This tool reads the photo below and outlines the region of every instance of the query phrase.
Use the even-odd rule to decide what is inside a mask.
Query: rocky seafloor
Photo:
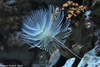
[[[56,59],[58,59],[54,56],[59,53],[59,50],[57,54],[57,50],[53,56],[52,54],[53,58],[52,60],[51,56],[48,54],[49,53],[38,48],[29,49],[29,46],[23,42],[23,41],[21,37],[22,30],[21,32],[22,25],[22,21],[24,16],[29,13],[33,10],[37,9],[41,6],[46,5],[46,6],[51,4],[59,7],[63,7],[62,6],[65,2],[66,4],[68,0],[58,0],[60,1],[52,0],[0,0],[0,67],[50,67],[50,66],[48,66],[49,61],[51,64],[52,62],[54,58]],[[98,0],[79,0],[71,0],[74,2],[79,4],[80,5],[84,5],[87,7],[86,11],[88,11],[90,10],[91,12],[89,20],[85,20],[85,12],[80,15],[79,16],[78,18],[74,18],[72,22],[71,23],[70,28],[71,26],[73,30],[72,30],[71,34],[67,39],[67,40],[65,44],[71,50],[75,53],[82,58],[86,52],[90,51],[91,50],[97,46],[99,45],[100,46],[100,12],[100,1]],[[68,59],[74,57],[76,58],[75,63],[71,66],[73,67],[77,67],[80,61],[80,59],[76,57],[72,54],[65,50],[66,51],[61,52],[61,57],[60,55],[58,62],[57,60],[53,67],[62,67]],[[98,49],[97,54],[97,56],[100,56],[99,51]],[[89,23],[89,24],[86,23],[90,22]],[[51,59],[52,61],[50,61]],[[67,67],[66,65],[65,67]],[[51,66],[52,67],[52,64]]]

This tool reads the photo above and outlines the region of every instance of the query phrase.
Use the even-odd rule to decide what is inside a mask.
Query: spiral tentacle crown
[[[31,49],[32,48],[37,47],[50,53],[51,54],[54,50],[59,49],[65,48],[64,41],[65,43],[66,38],[70,35],[71,29],[72,28],[68,28],[70,24],[70,20],[66,20],[65,23],[62,23],[62,22],[64,18],[64,14],[63,10],[62,12],[60,8],[59,13],[56,14],[56,19],[53,18],[55,11],[55,7],[51,5],[47,8],[49,9],[43,8],[38,9],[40,10],[31,11],[30,14],[26,15],[24,18],[22,26],[22,33],[23,31],[22,35],[23,41],[29,45]],[[68,31],[69,29],[69,33]]]

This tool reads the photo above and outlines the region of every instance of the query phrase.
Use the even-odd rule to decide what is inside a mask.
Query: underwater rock
[[[96,49],[98,47],[96,47],[90,51],[86,53],[85,53],[84,57],[83,57],[78,65],[78,67],[100,67],[100,57],[95,54],[97,54]],[[100,48],[99,49],[100,51]]]
[[[37,62],[40,66],[41,67],[46,67],[48,63],[48,58],[49,54],[48,56],[46,52],[40,52],[37,56],[38,61]]]
[[[19,47],[24,45],[23,41],[21,37],[21,34],[23,33],[19,32],[15,31],[17,32],[13,32],[15,33],[9,35],[9,37],[7,41],[8,46],[14,47],[12,46],[18,46]]]
[[[73,45],[72,46],[73,50],[78,54],[81,52],[81,48],[84,46],[79,44],[75,44]]]
[[[37,48],[38,49],[34,49],[36,54],[35,55],[35,56],[32,61],[32,65],[30,66],[35,67],[46,67],[48,65],[48,61],[49,57],[48,53],[44,51],[41,51],[41,50]],[[37,51],[36,52],[36,50],[37,50]],[[34,52],[34,51],[33,50],[33,52]]]
[[[7,63],[9,64],[6,65],[9,65],[11,63],[13,63],[9,61],[10,62],[8,63],[8,61],[4,61],[5,60],[9,60],[9,59],[13,61],[14,60],[20,61],[23,65],[23,66],[28,67],[30,67],[30,65],[33,59],[34,59],[35,53],[36,52],[31,52],[26,49],[29,47],[24,46],[19,48],[17,47],[9,47],[8,51],[9,50],[10,51],[3,52],[5,51],[1,52],[0,50],[0,61],[5,63],[2,63],[5,65]]]
[[[6,0],[7,4],[14,4],[16,0]]]
[[[93,0],[92,13],[91,15],[92,17],[93,22],[100,28],[100,23],[99,25],[100,17],[100,12],[99,14],[100,10],[100,0]]]
[[[3,51],[4,50],[4,46],[2,44],[0,47],[0,51]]]
[[[100,51],[100,46],[99,45],[95,46],[96,47],[89,51],[90,51],[84,54],[83,58],[81,60],[79,63],[77,67],[100,67],[100,56],[97,56],[98,51]],[[63,67],[72,67],[72,64],[75,62],[75,58],[68,59]],[[99,50],[97,51],[97,50]]]
[[[75,58],[72,58],[68,59],[64,65],[64,66],[61,67],[72,67],[73,63],[75,62]]]
[[[32,67],[40,67],[40,65],[38,64],[32,64]]]
[[[0,43],[4,40],[4,36],[0,33]]]
[[[0,0],[0,4],[8,5],[17,4],[23,2],[23,0],[18,1],[20,0]]]
[[[0,63],[0,67],[5,67],[7,66],[2,64],[4,63]]]

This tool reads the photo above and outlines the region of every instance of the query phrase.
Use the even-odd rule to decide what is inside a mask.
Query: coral
[[[78,19],[76,18],[81,16],[79,15],[82,15],[86,10],[86,6],[81,5],[80,7],[78,3],[74,3],[73,1],[68,1],[68,2],[63,4],[62,9],[63,10],[64,10],[66,18],[69,19],[73,20],[74,19]]]

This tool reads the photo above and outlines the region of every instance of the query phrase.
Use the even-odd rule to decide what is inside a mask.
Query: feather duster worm
[[[68,36],[70,35],[71,29],[72,28],[68,28],[69,25],[70,25],[70,20],[68,20],[63,24],[62,25],[62,21],[64,17],[64,12],[61,11],[61,9],[57,15],[56,14],[56,19],[53,18],[53,17],[55,10],[54,6],[51,6],[51,5],[47,8],[49,9],[41,8],[38,10],[33,11],[24,18],[22,28],[22,33],[23,31],[22,37],[25,43],[27,43],[30,47],[31,48],[37,47],[50,53],[50,54],[55,51],[55,50],[64,48],[68,50],[72,53],[75,54],[63,44]],[[67,30],[69,29],[70,30],[68,33]]]

